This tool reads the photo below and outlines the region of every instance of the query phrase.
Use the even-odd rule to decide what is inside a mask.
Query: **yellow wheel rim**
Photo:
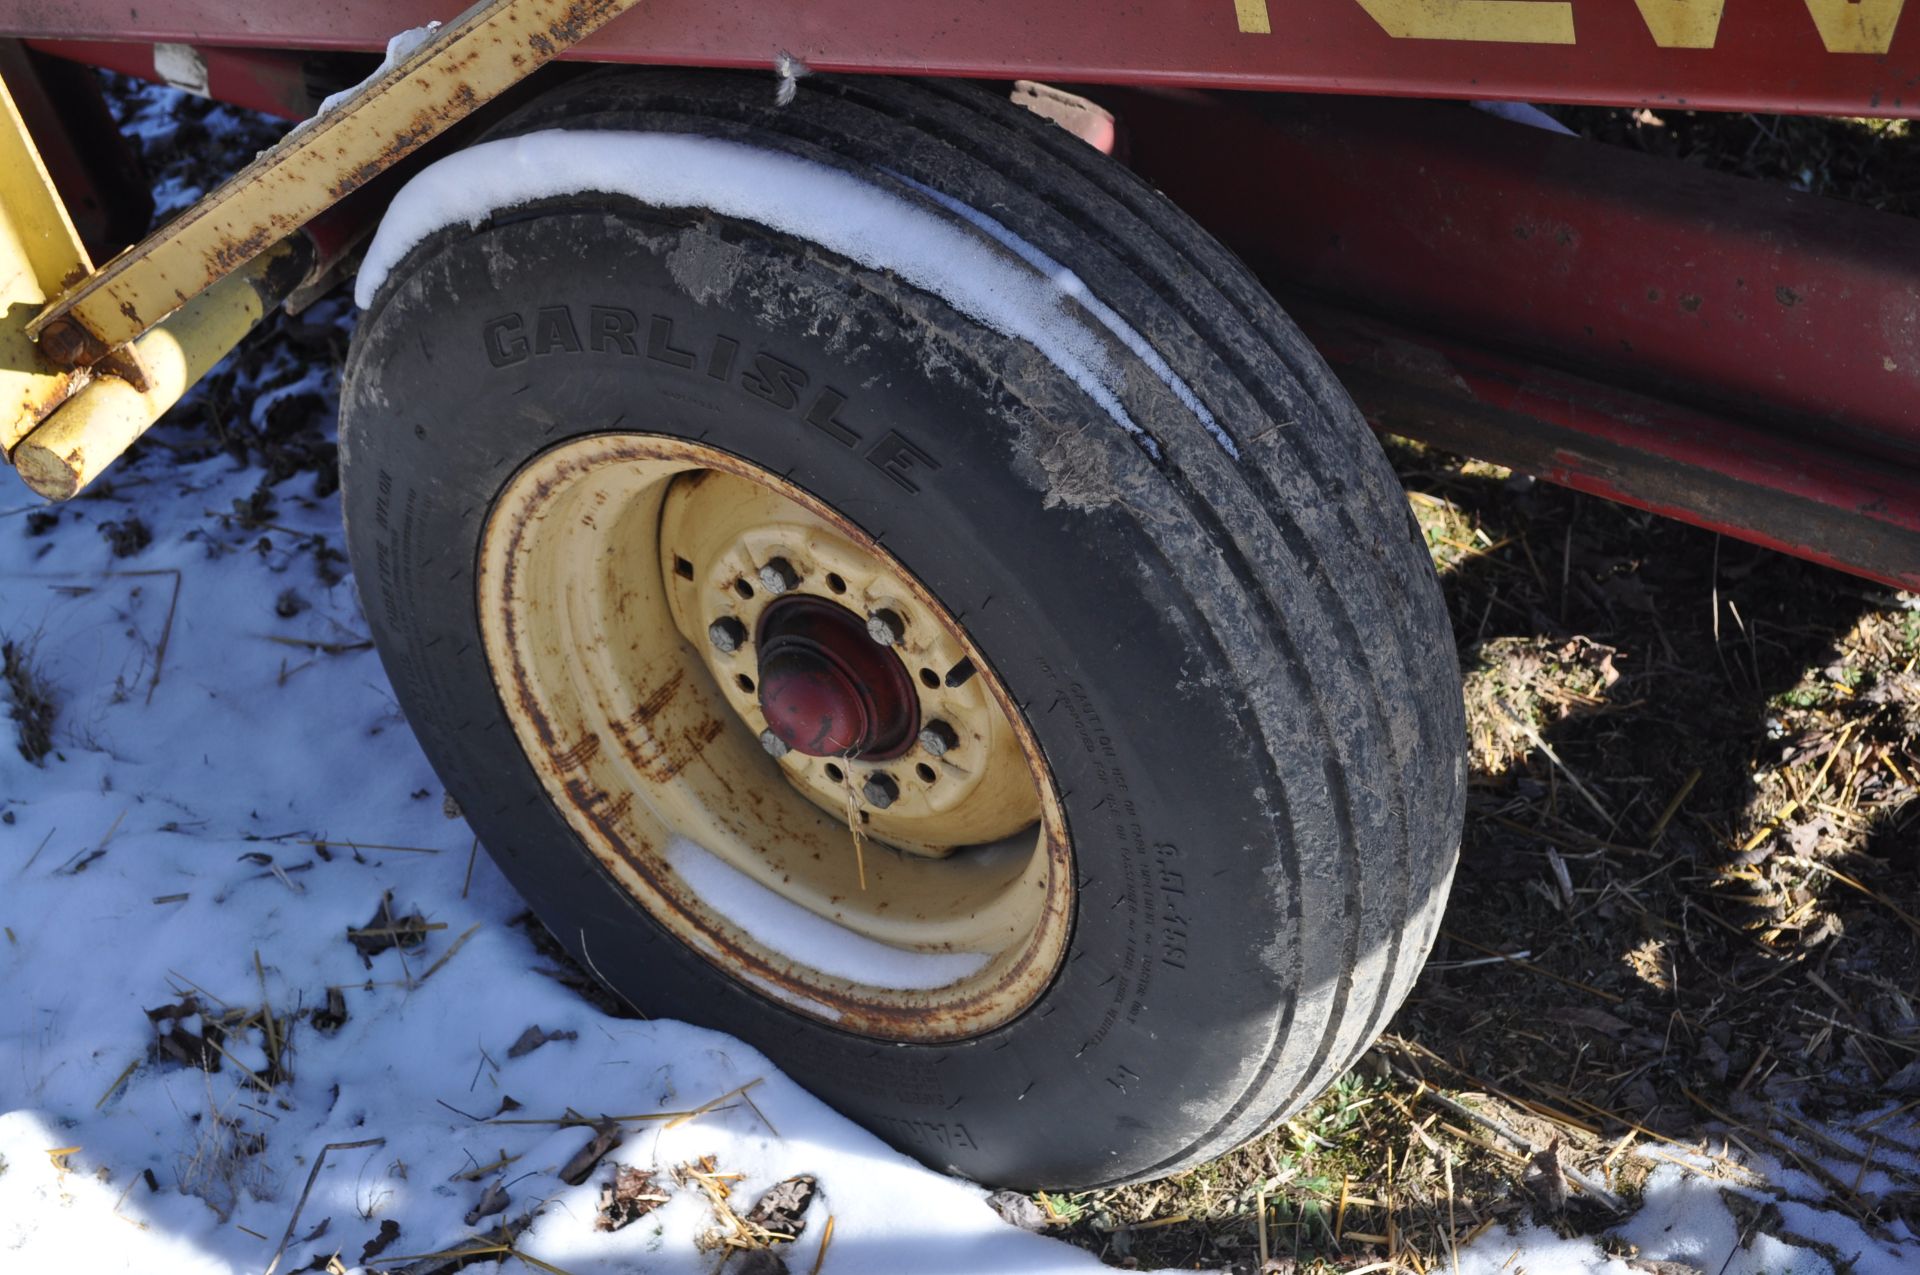
[[[628,434],[585,437],[542,454],[513,479],[487,518],[477,596],[487,657],[513,730],[558,810],[635,901],[673,934],[737,980],[808,1016],[881,1039],[935,1042],[973,1037],[1016,1018],[1048,985],[1064,953],[1073,908],[1069,845],[1054,781],[1024,720],[990,665],[945,607],[887,551],[819,500],[770,472],[714,448],[670,438]],[[761,695],[756,634],[797,606],[845,613],[883,643],[913,689],[914,732],[888,754],[814,755],[776,743]]]

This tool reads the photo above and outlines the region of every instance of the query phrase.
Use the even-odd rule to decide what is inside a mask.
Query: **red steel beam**
[[[1691,409],[1371,318],[1308,303],[1293,311],[1375,428],[1499,463],[1568,487],[1647,510],[1905,589],[1920,592],[1920,471],[1861,460],[1739,421]]]
[[[653,0],[641,11],[611,25],[568,55],[591,60],[769,68],[783,51],[817,69],[1110,83],[1170,85],[1899,116],[1920,115],[1920,5],[1898,0],[1379,0],[1202,0],[1093,6],[1015,0],[974,0],[963,6],[859,0]],[[397,30],[456,15],[460,0],[335,0],[321,5],[228,0],[37,0],[0,11],[0,34],[46,39],[378,51]]]
[[[1920,590],[1920,316],[1920,222],[1511,123],[1452,105],[1112,91],[1098,95],[1118,113],[1132,166],[1232,247],[1276,290],[1376,426],[1905,588]]]
[[[1225,101],[1158,93],[1110,92],[1097,95],[1120,116],[1133,167],[1195,216],[1283,294],[1307,294],[1550,364],[1802,435],[1825,447],[1920,466],[1920,221],[1524,126],[1449,104],[1242,96]]]

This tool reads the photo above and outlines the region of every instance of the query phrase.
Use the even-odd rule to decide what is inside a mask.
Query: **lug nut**
[[[723,654],[731,654],[739,650],[747,641],[747,633],[745,627],[739,620],[732,617],[723,617],[714,621],[709,625],[708,634],[711,644]]]
[[[778,596],[798,586],[802,578],[785,557],[774,557],[759,569],[758,580],[768,594]]]
[[[760,733],[759,740],[766,753],[777,760],[784,757],[790,750],[788,745],[769,729]]]
[[[875,772],[866,778],[862,791],[867,803],[878,809],[885,809],[891,806],[898,796],[898,786],[890,776],[883,772]]]
[[[957,733],[952,726],[940,719],[934,719],[929,721],[919,734],[918,741],[921,748],[933,757],[940,758],[959,744]]]
[[[897,613],[889,609],[880,609],[871,613],[867,620],[867,631],[872,640],[884,646],[895,646],[901,641],[904,633],[904,622]]]

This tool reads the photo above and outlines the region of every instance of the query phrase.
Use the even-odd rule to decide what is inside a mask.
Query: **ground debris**
[[[549,1042],[577,1040],[577,1032],[568,1030],[549,1033],[544,1031],[536,1024],[527,1028],[507,1050],[507,1055],[511,1060],[524,1057]]]
[[[764,1232],[791,1240],[799,1237],[806,1228],[806,1214],[816,1194],[816,1181],[812,1176],[801,1175],[778,1182],[762,1194],[745,1216],[745,1223]]]
[[[699,1247],[743,1259],[732,1270],[784,1271],[784,1260],[767,1250],[792,1242],[805,1228],[804,1215],[816,1193],[816,1181],[807,1174],[784,1180],[769,1188],[744,1217],[735,1211],[731,1202],[733,1187],[743,1175],[721,1171],[712,1155],[673,1168],[673,1179],[683,1186],[697,1186],[706,1194],[716,1225],[696,1239]]]
[[[602,1184],[594,1226],[596,1231],[609,1232],[618,1231],[664,1204],[670,1197],[655,1185],[655,1173],[616,1163],[613,1176]]]
[[[20,754],[28,761],[39,765],[52,750],[52,728],[56,713],[56,705],[50,688],[33,664],[32,646],[11,640],[0,643],[0,682],[4,682],[9,702],[8,714],[16,728],[16,743]]]
[[[487,1185],[478,1201],[464,1217],[465,1224],[470,1227],[477,1225],[480,1220],[504,1212],[511,1201],[505,1187],[504,1179],[497,1179]]]
[[[401,1234],[401,1227],[394,1219],[382,1220],[377,1234],[366,1242],[360,1255],[360,1263],[364,1265],[388,1249]]]
[[[1037,1233],[1043,1231],[1056,1221],[1031,1196],[1017,1191],[1001,1190],[992,1193],[987,1200],[988,1205],[1006,1222],[1023,1230]]]
[[[139,517],[130,516],[125,519],[100,523],[99,530],[107,540],[113,556],[117,558],[131,557],[148,546],[152,539],[151,531]]]
[[[594,1132],[593,1137],[570,1158],[557,1174],[568,1185],[577,1186],[583,1184],[603,1158],[622,1143],[623,1135],[618,1121],[604,1117],[590,1125]]]
[[[348,927],[346,935],[367,966],[371,969],[371,957],[392,949],[413,949],[423,945],[430,926],[418,911],[396,918],[392,910],[392,892],[386,891],[371,918],[364,927]]]
[[[1529,1183],[1552,1212],[1558,1214],[1565,1211],[1568,1199],[1568,1184],[1560,1159],[1561,1140],[1557,1137],[1548,1146],[1533,1155],[1529,1162]]]
[[[309,1020],[314,1029],[329,1036],[346,1023],[349,1017],[342,988],[329,986],[326,991],[324,1006],[315,1009],[311,1012]]]
[[[144,1011],[155,1033],[152,1049],[153,1057],[217,1073],[221,1068],[221,1043],[226,1037],[221,1025],[205,1016],[197,997],[188,996],[176,1003],[166,1004]],[[197,1018],[202,1026],[199,1034],[189,1031],[187,1024]]]

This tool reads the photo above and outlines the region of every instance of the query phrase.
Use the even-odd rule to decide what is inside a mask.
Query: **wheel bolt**
[[[739,650],[747,641],[747,633],[745,627],[739,620],[732,617],[723,617],[712,622],[707,630],[711,644],[723,654],[731,654]]]
[[[898,786],[890,776],[883,772],[875,772],[866,778],[862,791],[867,803],[879,809],[885,809],[891,806],[898,796]]]
[[[880,609],[871,613],[867,620],[867,631],[872,640],[884,646],[895,646],[901,641],[904,633],[904,622],[897,613],[889,609]]]
[[[924,726],[918,737],[918,742],[921,748],[933,757],[942,757],[950,750],[956,747],[959,741],[957,733],[952,726],[940,719],[932,719]]]
[[[784,757],[790,750],[788,745],[770,730],[765,730],[759,735],[759,740],[766,753],[777,760]]]
[[[785,557],[774,557],[759,569],[758,580],[768,594],[778,596],[798,586],[802,578]]]

